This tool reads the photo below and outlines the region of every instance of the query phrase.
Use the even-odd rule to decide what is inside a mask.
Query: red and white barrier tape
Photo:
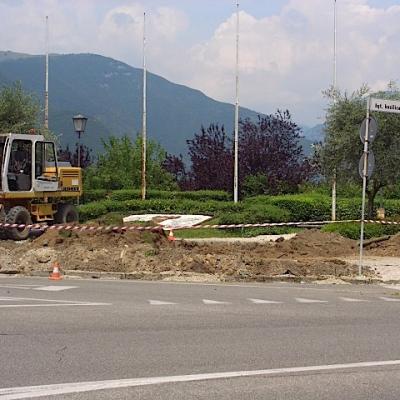
[[[110,225],[106,226],[81,225],[77,224],[60,224],[56,225],[38,224],[18,224],[0,223],[0,229],[11,229],[15,228],[19,229],[40,230],[45,231],[49,230],[66,231],[93,232],[116,232],[139,231],[151,231],[155,232],[188,229],[226,229],[249,228],[276,227],[281,227],[285,226],[290,227],[303,226],[307,226],[311,227],[320,225],[324,225],[338,223],[360,223],[362,220],[343,220],[341,221],[319,221],[297,222],[268,223],[250,224],[221,224],[174,227],[150,226],[139,226],[135,225],[129,226],[114,226]],[[400,225],[400,222],[379,220],[364,220],[365,223],[370,224],[393,225]]]
[[[111,232],[134,231],[160,231],[163,229],[158,226],[154,227],[132,226],[104,226],[82,225],[75,224],[73,225],[64,225],[60,224],[56,225],[36,224],[16,224],[0,223],[0,229],[10,229],[15,228],[19,229],[40,230],[45,231],[49,230],[66,231],[74,231],[97,232]]]
[[[183,226],[178,228],[172,227],[163,227],[163,229],[169,231],[169,230],[192,229],[224,229],[247,228],[272,227],[280,227],[285,226],[289,227],[304,226],[311,226],[325,225],[335,223],[348,223],[361,222],[361,220],[345,220],[341,221],[319,221],[297,222],[268,223],[246,224],[229,224],[217,225],[219,224],[211,225]]]

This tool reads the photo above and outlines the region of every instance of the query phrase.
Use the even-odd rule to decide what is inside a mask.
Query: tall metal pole
[[[237,0],[236,5],[236,93],[235,110],[234,143],[234,202],[237,203],[238,201],[238,185],[239,165],[238,158],[239,154],[238,150],[239,122],[239,1]]]
[[[146,15],[144,12],[143,19],[143,103],[142,126],[142,183],[141,192],[142,200],[146,200],[146,177],[147,139],[147,85],[146,55]]]
[[[49,87],[49,33],[48,20],[48,16],[46,16],[46,36],[45,40],[46,42],[45,47],[46,45],[45,74],[45,100],[44,121],[44,125],[45,129],[49,130],[49,99],[48,95]]]
[[[365,216],[366,194],[367,185],[368,165],[368,155],[369,137],[370,103],[370,97],[368,97],[367,102],[366,124],[364,145],[364,149],[363,156],[364,154],[363,173],[363,180],[362,203],[361,223],[360,240],[359,266],[359,276],[363,275],[362,274],[363,262],[363,254],[364,234]]]
[[[78,132],[78,161],[77,159],[78,168],[80,168],[81,164],[81,132]]]
[[[79,169],[81,166],[81,133],[79,130],[78,135],[78,160],[77,165]],[[80,203],[80,198],[78,195],[77,200],[77,204],[79,207]]]
[[[336,104],[337,98],[337,15],[336,0],[334,0],[334,59],[333,78],[334,104]],[[332,198],[331,217],[332,221],[336,221],[336,209],[337,187],[337,170],[335,166],[333,173],[332,186]]]

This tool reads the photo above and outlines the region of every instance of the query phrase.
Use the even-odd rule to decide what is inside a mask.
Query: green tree
[[[142,143],[140,135],[133,142],[127,135],[120,138],[114,137],[110,137],[107,141],[103,141],[104,151],[99,157],[97,163],[86,170],[85,177],[85,187],[88,189],[103,189],[112,190],[121,189],[140,188],[141,184],[141,149]],[[151,140],[147,141],[147,184],[149,188],[156,189],[176,189],[177,185],[174,181],[173,176],[162,167],[166,157],[166,153],[159,144]]]
[[[358,168],[359,161],[363,151],[363,146],[360,141],[359,134],[360,125],[366,115],[366,101],[370,91],[368,86],[364,86],[350,95],[330,90],[326,94],[331,101],[327,112],[326,127],[325,131],[326,135],[325,140],[321,153],[321,161],[322,171],[325,177],[331,178],[334,170],[336,168],[339,184],[355,182],[361,184]],[[373,214],[375,197],[381,189],[387,186],[396,184],[400,178],[400,171],[399,167],[400,161],[400,115],[385,113],[372,113],[378,123],[378,136],[370,148],[374,152],[376,163],[373,174],[368,181],[367,189],[368,205],[367,210],[370,218]],[[387,91],[375,93],[372,95],[380,98],[400,100],[400,92],[391,82]]]
[[[0,91],[0,133],[6,133],[10,132],[15,133],[28,133],[30,130],[38,127],[38,118],[40,111],[39,103],[35,97],[27,93],[23,90],[20,82],[16,82],[11,86],[5,86]]]

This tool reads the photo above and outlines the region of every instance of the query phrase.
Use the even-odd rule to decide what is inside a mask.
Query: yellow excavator
[[[0,183],[0,222],[12,224],[25,225],[44,222],[60,224],[78,221],[78,211],[72,203],[82,194],[82,180],[81,169],[64,162],[58,162],[55,142],[46,140],[43,135],[31,134],[19,134],[9,133],[0,135],[0,164],[1,168]],[[5,228],[1,232],[1,236],[14,240],[23,240],[28,238],[30,229],[23,227]]]

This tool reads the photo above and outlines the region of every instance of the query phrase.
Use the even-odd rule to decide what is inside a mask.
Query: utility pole
[[[146,200],[146,178],[147,138],[147,98],[146,100],[147,92],[147,81],[146,58],[146,12],[143,15],[143,99],[142,122],[142,183],[141,192],[142,200]]]
[[[237,0],[236,5],[236,92],[235,111],[234,134],[234,203],[238,203],[238,186],[239,164],[238,159],[239,153],[238,148],[239,124],[239,1]]]
[[[334,62],[333,69],[333,86],[334,104],[336,104],[337,98],[337,15],[336,0],[334,0],[334,57],[333,64]],[[335,166],[333,173],[332,186],[332,198],[331,217],[332,221],[336,221],[336,209],[337,187],[337,170]]]
[[[46,27],[45,44],[46,50],[45,63],[45,99],[44,120],[44,126],[47,131],[49,128],[49,92],[48,94],[49,88],[49,33],[48,20],[48,16],[46,16]]]

